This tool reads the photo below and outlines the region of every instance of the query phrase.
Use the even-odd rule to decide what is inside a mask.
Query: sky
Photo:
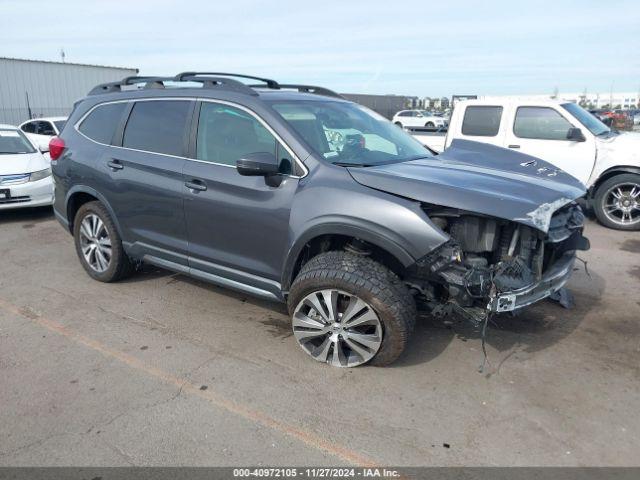
[[[188,70],[236,72],[268,77],[284,83],[318,84],[343,93],[399,94],[436,97],[457,94],[499,95],[579,92],[640,91],[640,1],[562,1],[470,1],[396,0],[342,1],[326,0],[302,1],[194,0],[180,1],[152,0],[107,1],[59,0],[53,3],[30,0],[0,0],[0,56],[60,61],[60,49],[64,49],[67,62],[122,66],[139,68],[142,75],[169,75]]]

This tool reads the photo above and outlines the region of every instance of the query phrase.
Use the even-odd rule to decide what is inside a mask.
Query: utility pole
[[[61,48],[60,51],[61,62],[64,63],[65,63],[65,59],[66,55],[63,48]]]

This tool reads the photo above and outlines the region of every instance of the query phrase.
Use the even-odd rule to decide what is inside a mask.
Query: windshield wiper
[[[342,162],[332,162],[334,165],[346,167],[367,167],[376,166],[373,164],[360,163]]]

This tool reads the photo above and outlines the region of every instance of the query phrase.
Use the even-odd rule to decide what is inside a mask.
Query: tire
[[[399,128],[403,128],[403,126],[401,122],[395,122],[395,126],[396,124]]]
[[[346,362],[335,362],[336,347],[328,351],[326,359],[316,358],[307,346],[298,340],[305,351],[317,360],[337,366],[356,366],[366,363],[379,366],[388,365],[397,359],[405,349],[410,334],[414,329],[416,314],[416,304],[408,289],[395,274],[382,265],[369,258],[341,251],[330,251],[314,257],[305,264],[292,284],[288,298],[288,307],[292,320],[292,326],[297,340],[296,328],[297,314],[301,313],[300,308],[306,308],[304,301],[318,292],[330,290],[339,292],[340,298],[345,296],[359,299],[372,309],[381,324],[381,343],[372,357],[358,362],[358,354],[348,346],[345,350],[350,352]],[[344,329],[338,337],[347,336],[348,317],[343,325]],[[329,358],[329,352],[333,353],[333,359]],[[347,345],[338,340],[339,345]],[[343,312],[342,319],[348,316]],[[369,311],[364,312],[369,315]]]
[[[435,128],[435,124],[432,122],[427,122],[425,125],[426,128]]]
[[[593,206],[596,217],[601,224],[611,229],[630,231],[640,230],[640,175],[631,173],[616,175],[608,179],[598,186],[593,198]],[[607,209],[605,205],[612,205],[614,201],[617,201],[613,195],[619,192],[623,193],[621,207],[627,209],[630,205],[631,210],[623,210],[619,208],[612,211]],[[624,207],[624,202],[629,202],[628,206]]]
[[[76,252],[85,271],[94,279],[106,283],[118,281],[131,275],[135,271],[135,266],[124,251],[121,240],[112,218],[103,204],[97,201],[84,203],[75,214],[73,233],[75,242]],[[97,225],[96,217],[102,222],[103,227],[98,234],[84,229],[83,223]],[[83,248],[94,251],[93,255],[89,254],[89,261],[85,256]],[[106,255],[108,239],[110,246],[110,255]],[[107,259],[106,268],[102,269],[105,265],[99,258]],[[101,251],[97,252],[101,246]],[[95,261],[93,266],[91,261]]]

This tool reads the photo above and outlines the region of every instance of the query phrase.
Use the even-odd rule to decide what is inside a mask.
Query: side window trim
[[[295,178],[303,178],[308,174],[308,170],[304,164],[297,155],[275,130],[254,111],[242,105],[232,102],[216,99],[198,98],[199,106],[194,114],[197,118],[192,123],[192,132],[190,138],[188,154],[190,155],[187,159],[192,161],[233,168],[236,166],[226,164],[208,161],[200,160],[196,158],[197,142],[197,132],[200,110],[201,105],[205,102],[231,106],[245,111],[258,121],[276,140],[277,144],[284,148],[294,161],[295,165],[293,174],[278,174]]]
[[[561,118],[568,123],[571,127],[575,128],[575,125],[568,119],[559,111],[551,107],[546,106],[526,105],[518,105],[515,109],[513,117],[513,121],[511,127],[512,133],[516,138],[526,140],[532,140],[555,141],[570,141],[565,138],[560,138],[556,139],[552,138],[525,137],[519,136],[515,131],[516,122],[518,115],[519,109],[532,108],[551,110]]]
[[[293,150],[272,127],[255,112],[247,107],[238,103],[215,99],[187,97],[155,97],[153,98],[131,98],[104,102],[95,105],[85,112],[73,126],[76,131],[85,138],[95,143],[110,147],[133,150],[122,146],[124,131],[135,102],[145,101],[174,100],[191,101],[193,109],[191,123],[187,122],[185,141],[185,152],[187,156],[180,156],[168,155],[178,158],[183,158],[191,161],[224,166],[234,168],[233,166],[195,159],[198,119],[201,104],[205,102],[214,103],[232,106],[247,112],[255,118],[275,137],[277,141],[289,154],[293,158],[295,165],[295,174],[285,176],[296,178],[303,178],[309,173],[308,169]],[[112,144],[108,145],[96,141],[83,134],[79,129],[80,124],[96,109],[104,104],[126,103],[130,104],[125,109],[117,129]],[[162,155],[167,155],[155,152],[145,152]]]
[[[128,101],[126,106],[115,130],[113,137],[111,141],[111,145],[122,148],[122,143],[124,134],[124,130],[129,118],[135,102],[131,101]]]

